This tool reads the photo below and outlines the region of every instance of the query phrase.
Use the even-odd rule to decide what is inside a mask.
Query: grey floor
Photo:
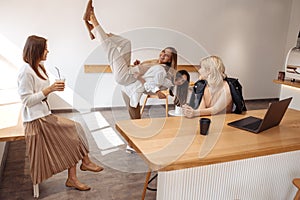
[[[124,200],[141,199],[142,191],[147,169],[146,165],[138,154],[130,153],[126,152],[126,142],[114,129],[114,122],[125,119],[129,119],[126,108],[115,108],[113,109],[103,109],[89,113],[57,113],[57,114],[80,122],[86,130],[90,148],[90,155],[93,161],[103,166],[105,170],[99,173],[83,172],[77,167],[78,178],[93,188],[89,191],[84,192],[68,188],[64,185],[67,175],[67,171],[57,174],[39,185],[40,189],[40,195],[39,199],[95,199],[112,200],[116,199]],[[0,184],[0,200],[11,199],[21,200],[24,199],[33,199],[32,189],[32,185],[29,172],[29,164],[28,159],[25,154],[25,141],[15,141],[9,143],[7,158],[3,174]],[[155,105],[146,108],[143,117],[165,117],[164,106]],[[270,100],[264,100],[246,101],[248,110],[267,108],[269,103],[276,100],[272,99]],[[146,200],[152,200],[156,199],[156,192],[147,190]],[[95,135],[101,136],[98,140],[99,145],[94,138]],[[150,186],[156,188],[156,180]],[[100,125],[96,123],[101,121]],[[106,137],[101,138],[104,134]],[[108,142],[102,142],[107,140]]]

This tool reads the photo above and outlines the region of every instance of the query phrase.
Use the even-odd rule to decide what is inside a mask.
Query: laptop
[[[245,130],[255,133],[258,133],[278,125],[281,121],[293,97],[289,97],[291,98],[284,99],[277,102],[274,102],[270,104],[266,113],[263,119],[251,116],[238,120],[228,123],[228,125],[234,127]]]

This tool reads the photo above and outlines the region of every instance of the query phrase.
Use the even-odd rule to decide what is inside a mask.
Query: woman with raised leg
[[[117,83],[121,85],[127,85],[137,80],[136,74],[143,75],[151,66],[159,64],[164,65],[167,71],[171,68],[176,71],[177,65],[177,53],[175,49],[171,47],[168,47],[162,50],[160,54],[158,59],[157,59],[140,63],[138,61],[134,67],[130,66],[131,56],[131,42],[127,39],[120,36],[109,33],[110,34],[106,33],[100,25],[96,17],[95,18],[94,10],[92,6],[91,0],[88,3],[85,15],[84,14],[85,23],[88,23],[87,27],[90,33],[98,40],[102,43],[104,49],[107,54],[114,77]]]
[[[121,85],[126,86],[135,82],[141,78],[148,70],[151,66],[160,65],[166,70],[166,76],[169,80],[173,80],[177,67],[177,53],[176,49],[172,47],[168,47],[162,50],[159,55],[158,59],[147,61],[141,63],[138,61],[134,63],[134,66],[130,66],[131,56],[131,42],[127,39],[117,35],[111,34],[107,34],[100,25],[99,22],[95,16],[94,9],[92,5],[92,0],[89,0],[84,16],[84,19],[88,29],[89,33],[93,35],[95,38],[101,42],[105,52],[107,53],[108,59],[115,81]],[[135,107],[130,107],[130,97],[123,92],[123,97],[127,106],[129,110],[130,116],[132,119],[136,119],[140,118],[140,109],[139,104]],[[156,92],[161,99],[166,97],[159,89]]]

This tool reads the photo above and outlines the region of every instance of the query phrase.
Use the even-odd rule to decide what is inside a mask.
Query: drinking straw
[[[60,72],[58,68],[56,67],[55,67],[58,73],[59,79],[61,79]]]

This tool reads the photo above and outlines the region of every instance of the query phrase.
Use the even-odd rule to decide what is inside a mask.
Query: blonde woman
[[[126,87],[127,86],[134,83],[138,80],[141,81],[141,79],[150,68],[156,66],[160,66],[164,68],[166,72],[165,79],[173,80],[176,73],[177,67],[177,52],[175,48],[171,47],[167,47],[160,52],[158,59],[151,60],[143,62],[137,60],[134,64],[134,66],[130,66],[131,56],[131,41],[118,35],[115,35],[110,33],[106,33],[95,16],[94,9],[92,5],[92,0],[89,0],[86,9],[85,13],[83,18],[90,34],[91,39],[96,38],[102,44],[103,48],[107,55],[108,59],[114,78],[117,83]],[[134,106],[130,106],[130,96],[124,92],[122,92],[123,98],[128,108],[131,119],[140,119],[140,105]],[[157,93],[159,98],[166,98],[165,94],[158,89],[154,92]],[[152,88],[156,87],[153,82]],[[157,70],[160,67],[156,67]],[[132,90],[131,88],[128,89]]]
[[[167,47],[160,52],[158,59],[149,60],[141,63],[138,60],[134,63],[135,67],[131,67],[130,63],[131,59],[131,41],[118,35],[115,35],[111,33],[106,33],[95,16],[94,9],[92,5],[92,0],[89,0],[84,16],[84,19],[91,37],[92,39],[96,38],[97,40],[101,42],[104,49],[107,54],[109,63],[116,82],[122,85],[127,85],[136,81],[138,75],[142,76],[149,68],[155,65],[161,65],[165,67],[167,72],[170,68],[174,74],[177,67],[177,52],[175,48],[171,47]]]
[[[200,79],[207,81],[207,86],[205,87],[203,96],[200,104],[198,108],[194,109],[188,105],[183,105],[183,112],[185,116],[189,118],[206,115],[211,115],[223,112],[231,112],[233,103],[231,94],[228,82],[226,80],[225,67],[222,61],[219,57],[215,56],[210,56],[201,60],[200,65],[198,71],[200,75]]]

